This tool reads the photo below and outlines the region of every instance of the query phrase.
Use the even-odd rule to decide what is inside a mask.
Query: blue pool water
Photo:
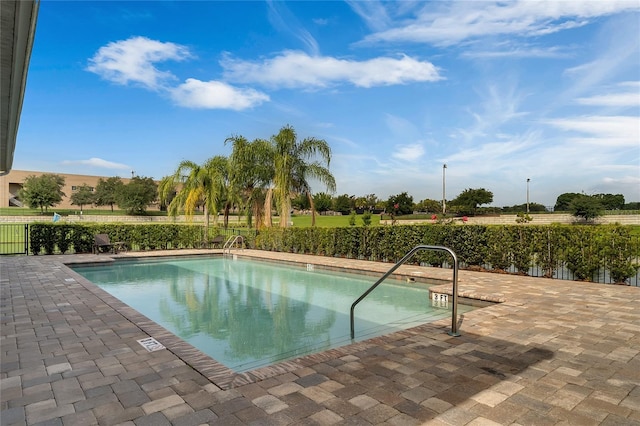
[[[350,305],[378,278],[263,262],[217,257],[117,261],[109,265],[74,267],[75,271],[114,296],[234,371],[243,372],[281,361],[345,345],[351,343],[349,317]],[[433,308],[426,285],[387,280],[356,306],[355,315],[356,341],[451,316],[451,309]],[[462,313],[474,308],[459,304],[458,312]]]

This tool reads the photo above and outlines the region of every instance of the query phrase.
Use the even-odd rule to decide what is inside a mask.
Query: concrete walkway
[[[104,292],[68,268],[65,263],[111,261],[111,255],[88,255],[0,257],[1,318],[0,425],[197,425],[202,424],[249,425],[490,425],[495,424],[550,425],[640,425],[640,288],[460,271],[460,296],[502,302],[464,314],[458,338],[449,336],[450,319],[244,374],[232,373]],[[378,276],[392,265],[360,261],[245,250],[240,255],[341,268],[359,269]],[[407,266],[398,271],[406,277],[451,280],[451,270]],[[152,336],[168,348],[149,353],[137,341]],[[126,253],[115,257],[203,253],[210,251],[184,251],[174,252]],[[438,291],[451,292],[450,283]]]

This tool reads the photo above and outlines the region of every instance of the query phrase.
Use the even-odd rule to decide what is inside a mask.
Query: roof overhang
[[[34,39],[39,4],[39,0],[1,0],[0,5],[0,162],[0,176],[8,173],[12,167],[17,135],[27,78],[28,67]]]

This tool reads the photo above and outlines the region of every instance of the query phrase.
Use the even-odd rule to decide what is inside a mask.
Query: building
[[[79,186],[86,184],[93,188],[97,186],[99,179],[105,180],[109,177],[101,176],[95,176],[47,172],[12,170],[7,174],[0,177],[0,207],[22,207],[22,204],[17,197],[17,193],[21,189],[25,179],[30,176],[40,176],[44,174],[51,173],[59,175],[65,178],[65,185],[62,190],[65,195],[61,203],[54,206],[55,208],[68,209],[74,209],[79,207],[71,204],[70,197],[74,190]],[[120,178],[125,185],[132,179],[129,178]],[[89,209],[96,208],[95,206],[83,206],[83,209]],[[100,207],[101,210],[106,207]]]

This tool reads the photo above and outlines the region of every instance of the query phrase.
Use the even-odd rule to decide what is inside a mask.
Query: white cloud
[[[468,168],[469,172],[476,173],[490,172],[501,169],[511,167],[510,160],[517,156],[521,156],[529,147],[530,149],[539,136],[535,133],[531,133],[519,138],[516,137],[511,140],[503,142],[492,142],[481,144],[461,150],[454,154],[448,156],[442,161],[448,164],[455,163],[460,164],[469,163],[474,166]]]
[[[606,177],[602,181],[608,184],[613,184],[636,185],[636,189],[640,187],[640,176],[624,176],[620,178],[616,178]],[[634,170],[637,171],[637,168]]]
[[[305,45],[308,51],[315,55],[318,54],[319,50],[318,44],[315,39],[289,10],[282,1],[267,0],[266,3],[268,10],[268,17],[273,26],[280,31],[286,32],[292,35]]]
[[[575,132],[586,136],[581,136],[571,137],[569,140],[573,142],[604,146],[608,147],[612,146],[621,147],[626,146],[633,147],[637,147],[640,140],[640,117],[626,116],[582,116],[576,117],[547,120],[546,123],[565,131]]]
[[[120,84],[137,83],[150,90],[161,90],[169,95],[172,100],[180,106],[191,108],[240,110],[253,107],[269,100],[269,96],[256,90],[248,88],[238,88],[220,81],[209,81],[205,82],[191,78],[187,79],[184,83],[177,86],[172,86],[167,82],[177,79],[172,73],[158,70],[153,63],[171,60],[179,61],[192,57],[187,48],[170,42],[162,42],[142,37],[133,37],[126,40],[114,42],[100,48],[91,60],[88,70],[97,74],[108,80]]]
[[[633,1],[553,1],[543,0],[539,1],[522,0],[507,2],[440,2],[436,3],[430,2],[416,12],[414,20],[402,20],[402,27],[382,30],[365,38],[365,42],[407,42],[428,43],[443,46],[447,46],[487,36],[508,35],[524,37],[535,37],[585,25],[592,19],[617,13],[640,10],[640,3]],[[360,16],[365,15],[360,8]],[[376,15],[385,16],[378,11]]]
[[[593,93],[593,88],[614,81],[618,78],[625,78],[627,72],[637,76],[638,62],[638,54],[640,47],[640,37],[629,37],[629,34],[637,34],[640,28],[637,14],[629,14],[612,19],[605,23],[597,38],[593,43],[597,46],[597,50],[590,54],[589,53],[579,56],[591,59],[590,61],[567,69],[563,72],[567,78],[567,89],[559,96],[573,103],[576,97],[584,96],[585,93]]]
[[[349,60],[323,56],[310,56],[305,53],[296,51],[286,51],[278,56],[261,62],[251,62],[234,59],[228,56],[221,61],[221,65],[225,68],[225,78],[234,81],[238,81],[246,83],[257,83],[274,87],[299,88],[316,88],[325,87],[345,81],[359,87],[383,86],[441,80],[438,70],[432,63],[425,61],[420,61],[404,55],[400,59],[383,57],[362,61]]]
[[[174,43],[151,40],[145,37],[133,37],[126,40],[112,42],[102,47],[98,51],[89,61],[88,71],[94,72],[103,78],[118,84],[136,83],[153,90],[162,88],[164,82],[175,79],[174,75],[169,72],[158,70],[153,64],[169,60],[180,61],[192,56],[186,47]]]
[[[640,82],[624,82],[617,85],[617,86],[629,90],[622,92],[618,91],[618,93],[609,93],[576,99],[579,104],[593,106],[618,107],[635,107],[640,106]]]
[[[418,160],[423,156],[425,151],[423,146],[419,144],[411,144],[409,145],[399,146],[396,152],[392,153],[392,156],[395,158],[403,161],[414,162]]]
[[[527,111],[520,111],[520,107],[527,95],[520,92],[515,83],[507,82],[501,87],[495,84],[491,84],[481,91],[477,91],[481,97],[481,104],[477,107],[469,107],[468,111],[474,120],[474,124],[464,128],[457,129],[454,138],[460,135],[465,142],[474,142],[487,136],[496,133],[503,134],[501,127],[509,123],[529,115]]]
[[[190,108],[217,109],[224,109],[241,110],[253,107],[269,101],[269,96],[253,89],[247,89],[237,88],[219,81],[211,81],[205,82],[195,79],[187,79],[185,83],[177,87],[169,90],[172,98],[178,105]]]
[[[494,50],[469,51],[465,52],[460,56],[470,58],[561,58],[569,56],[565,48],[557,47],[539,47],[523,45],[521,46],[515,46],[505,49],[497,48]]]
[[[375,1],[346,0],[347,2],[354,12],[362,18],[370,28],[376,31],[381,31],[391,25],[392,21],[385,6],[381,2]]]
[[[604,106],[640,106],[640,94],[636,93],[619,93],[615,94],[601,95],[584,98],[580,98],[576,101],[581,105]]]
[[[92,158],[84,160],[66,160],[61,163],[67,165],[85,165],[95,167],[110,169],[130,169],[131,167],[127,165],[119,163],[112,162],[99,158],[92,157]]]

